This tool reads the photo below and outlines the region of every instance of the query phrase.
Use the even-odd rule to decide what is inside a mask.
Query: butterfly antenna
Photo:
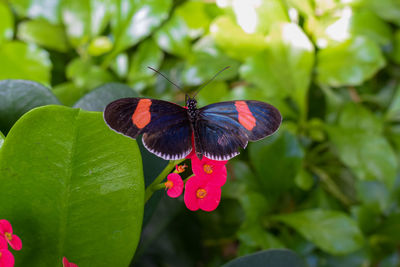
[[[221,73],[227,69],[231,67],[229,66],[228,66],[224,68],[217,73],[208,81],[199,87],[195,93],[193,97],[194,97],[198,94],[201,89],[207,85],[212,81]]]
[[[153,68],[148,66],[148,68],[155,72],[163,77],[177,88],[186,94],[182,88],[173,82],[162,73],[159,71]]]

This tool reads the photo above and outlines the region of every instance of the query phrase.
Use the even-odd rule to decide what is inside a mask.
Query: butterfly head
[[[187,108],[190,110],[195,110],[197,106],[197,100],[195,98],[191,98],[189,97],[186,103]]]

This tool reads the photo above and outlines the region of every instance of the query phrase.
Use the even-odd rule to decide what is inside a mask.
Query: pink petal
[[[63,262],[63,267],[78,267],[78,265],[73,263],[69,262],[66,257],[63,257],[62,264]]]
[[[0,236],[0,249],[8,249],[8,244],[6,240],[3,236]]]
[[[22,242],[20,238],[16,235],[12,235],[12,236],[11,240],[8,240],[9,245],[10,243],[11,248],[13,248],[15,250],[20,250],[22,247]]]
[[[0,266],[3,267],[13,267],[14,265],[14,257],[11,252],[6,249],[0,249]]]
[[[196,194],[198,187],[199,189],[199,184],[202,182],[196,177],[198,176],[193,176],[195,177],[191,177],[186,183],[185,186],[184,201],[187,208],[192,211],[195,211],[199,209],[199,207]]]
[[[0,221],[0,234],[3,235],[6,233],[8,233],[12,234],[13,230],[12,231],[12,227],[8,220],[3,219],[1,220]]]
[[[220,202],[221,196],[221,188],[212,184],[207,184],[205,188],[204,188],[207,192],[207,193],[206,197],[202,199],[198,199],[198,204],[200,208],[201,209],[209,212],[215,210],[218,206]]]
[[[183,190],[183,183],[182,179],[179,174],[175,173],[172,173],[168,175],[167,180],[173,182],[173,187],[168,189],[167,194],[169,196],[173,198],[175,198],[181,195]]]

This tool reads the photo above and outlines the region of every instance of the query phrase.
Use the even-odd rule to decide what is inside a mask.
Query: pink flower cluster
[[[14,265],[14,257],[12,253],[8,250],[8,246],[9,244],[11,248],[15,250],[19,250],[22,248],[22,244],[21,240],[18,236],[13,234],[13,230],[11,224],[6,220],[2,219],[1,221],[0,219],[0,267],[13,267]]]
[[[200,160],[193,151],[186,158],[191,159],[192,169],[194,176],[190,177],[186,182],[185,185],[178,173],[182,172],[185,168],[181,166],[177,166],[177,173],[172,173],[168,175],[165,185],[168,196],[175,198],[181,195],[184,187],[185,187],[184,200],[186,207],[190,210],[195,211],[199,209],[206,211],[213,211],[218,207],[221,197],[221,188],[225,183],[227,179],[226,161],[216,161],[204,157]]]

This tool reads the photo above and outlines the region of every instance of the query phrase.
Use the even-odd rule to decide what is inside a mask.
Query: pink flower
[[[0,249],[0,267],[13,267],[14,265],[14,257],[11,252],[6,249]]]
[[[63,257],[62,264],[63,262],[63,267],[78,267],[78,265],[74,263],[69,262],[66,257]]]
[[[216,209],[219,204],[221,196],[221,188],[212,183],[206,178],[199,176],[194,176],[186,182],[185,188],[184,201],[188,209],[194,211],[199,209],[199,208],[205,211],[212,211]]]
[[[181,173],[185,171],[187,167],[187,165],[185,164],[181,165],[176,165],[176,173]]]
[[[13,232],[11,224],[6,220],[2,219],[1,221],[0,219],[0,235],[4,237],[5,239],[10,245],[14,250],[20,250],[22,247],[22,242],[20,238],[18,236],[14,235],[13,236]]]
[[[217,186],[222,186],[226,183],[227,177],[227,172],[225,164],[228,162],[226,161],[217,161],[209,159],[204,156],[201,161],[197,156],[192,156],[191,160],[193,173],[197,176],[200,176],[208,179],[209,181]]]
[[[8,244],[5,238],[6,237],[0,236],[0,249],[8,249]]]
[[[168,196],[169,196],[172,198],[176,198],[182,194],[183,188],[183,182],[179,174],[175,173],[172,173],[167,176],[167,181],[165,184]]]

